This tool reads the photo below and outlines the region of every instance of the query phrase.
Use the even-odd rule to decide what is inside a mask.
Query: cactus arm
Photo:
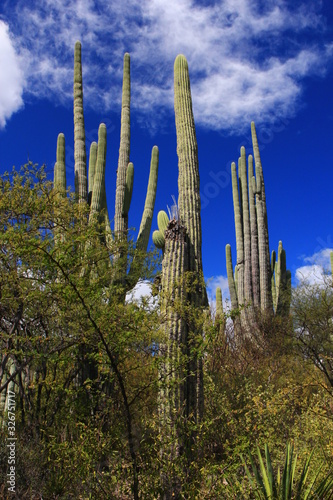
[[[332,277],[333,275],[333,251],[331,251],[330,254],[331,271]]]
[[[94,182],[94,178],[96,166],[97,156],[97,152],[98,146],[96,142],[95,141],[91,143],[89,156],[89,160],[88,181],[88,200],[89,204],[91,204],[91,200]]]
[[[155,202],[156,195],[157,181],[158,175],[159,155],[159,151],[157,146],[153,146],[151,156],[150,172],[145,203],[143,214],[137,239],[136,247],[142,251],[146,251],[148,244],[152,221]]]
[[[123,213],[127,215],[128,215],[129,210],[132,197],[134,180],[134,167],[133,163],[129,162],[126,172],[126,177],[125,192],[123,209]]]
[[[162,233],[164,237],[164,233],[168,226],[170,221],[169,222],[169,218],[166,212],[161,210],[162,211],[159,211],[157,218],[158,228]]]
[[[89,220],[90,220],[97,214],[99,214],[104,207],[105,203],[105,176],[106,154],[107,137],[105,124],[101,123],[99,127],[98,136],[98,141],[97,158],[94,179],[93,189],[92,193]]]
[[[130,159],[130,101],[131,97],[130,78],[130,56],[128,52],[124,56],[123,79],[121,117],[121,122],[120,143],[118,164],[116,188],[115,213],[114,229],[117,236],[124,235],[128,228],[128,215],[123,212],[126,187],[126,173]]]
[[[86,156],[85,137],[83,106],[82,68],[81,57],[81,44],[78,40],[75,45],[74,60],[74,147],[75,169],[75,191],[78,198],[79,202],[87,201],[88,197],[87,178]]]
[[[158,249],[164,249],[165,245],[165,240],[164,236],[160,230],[155,230],[152,235],[152,238],[153,242]]]

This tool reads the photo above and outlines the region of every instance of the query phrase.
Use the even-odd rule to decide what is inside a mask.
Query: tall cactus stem
[[[105,176],[106,154],[107,137],[105,124],[101,123],[99,127],[98,136],[98,144],[97,157],[92,195],[90,211],[90,218],[94,217],[95,215],[100,213],[104,206],[106,202],[105,197]]]
[[[174,64],[174,98],[175,116],[177,136],[177,147],[179,174],[178,181],[178,188],[179,192],[178,203],[179,215],[186,228],[189,241],[189,260],[190,270],[202,274],[202,252],[201,215],[200,186],[198,164],[198,152],[194,120],[188,66],[186,58],[182,55],[178,55]]]
[[[94,183],[94,179],[96,167],[97,155],[97,151],[98,147],[97,143],[94,140],[91,144],[90,148],[89,159],[88,181],[88,201],[89,205],[91,204],[91,200]]]
[[[226,256],[226,263],[227,271],[228,283],[230,295],[231,306],[233,310],[237,310],[239,306],[238,302],[236,289],[234,277],[232,260],[231,247],[228,243],[225,248]]]
[[[84,117],[83,110],[83,97],[82,74],[81,51],[81,44],[78,40],[75,45],[74,60],[74,147],[75,169],[75,191],[78,198],[79,202],[87,201],[88,197],[87,177],[86,154]]]
[[[127,215],[129,211],[132,197],[134,180],[134,167],[133,163],[129,162],[126,172],[126,178],[125,193],[124,200],[123,213]]]
[[[260,285],[259,262],[258,239],[257,214],[255,203],[255,197],[256,187],[253,166],[253,156],[249,154],[248,159],[248,173],[249,195],[250,226],[251,234],[251,265],[252,281],[253,303],[254,307],[256,308],[260,307]]]
[[[243,236],[242,219],[241,215],[239,193],[238,188],[238,182],[235,163],[233,162],[231,166],[232,186],[233,197],[234,213],[235,226],[236,238],[237,262],[238,286],[237,292],[238,302],[239,305],[244,305],[244,243]]]
[[[130,56],[128,52],[124,55],[123,78],[122,96],[121,119],[120,144],[117,175],[116,192],[114,229],[117,236],[124,235],[128,228],[128,213],[124,213],[124,201],[126,189],[126,174],[129,162],[130,162],[130,101],[131,97],[130,74]]]
[[[144,209],[141,222],[137,239],[136,247],[140,250],[146,251],[148,244],[149,238],[152,222],[155,202],[156,194],[158,173],[159,157],[159,151],[157,146],[153,146],[151,154],[150,173],[149,177],[146,197]]]

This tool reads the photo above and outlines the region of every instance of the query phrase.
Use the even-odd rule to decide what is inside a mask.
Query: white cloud
[[[126,297],[126,301],[129,302],[136,302],[140,303],[143,298],[148,299],[151,306],[156,305],[156,301],[154,296],[153,298],[152,294],[151,283],[147,281],[139,281],[136,285],[131,291],[127,293]]]
[[[324,30],[324,20],[312,7],[289,8],[283,0],[266,0],[264,8],[258,0],[217,0],[206,5],[200,5],[191,0],[136,0],[105,2],[98,0],[41,0],[28,2],[18,0],[16,10],[8,13],[8,19],[15,34],[17,48],[25,55],[27,76],[31,93],[45,97],[54,96],[55,100],[66,101],[72,94],[72,69],[73,49],[76,39],[81,39],[83,47],[84,83],[85,103],[95,108],[108,109],[119,105],[121,93],[121,70],[123,53],[129,50],[132,56],[132,78],[133,106],[144,116],[159,116],[163,110],[173,110],[173,60],[178,53],[184,53],[189,61],[195,118],[198,124],[216,129],[240,131],[253,118],[258,124],[294,114],[302,93],[304,77],[322,72],[332,55],[332,44],[325,45],[320,37]],[[305,31],[312,36],[307,38],[306,47],[301,36]]]
[[[315,253],[311,256],[307,257],[303,257],[304,262],[308,262],[309,264],[300,267],[296,269],[295,276],[298,282],[306,282],[311,285],[315,284],[319,284],[324,282],[326,273],[330,271],[330,254],[333,249],[331,248],[325,248]]]
[[[0,20],[0,128],[4,127],[7,121],[13,113],[19,109],[23,104],[22,96],[24,80],[19,58],[15,51],[10,35],[8,25]]]

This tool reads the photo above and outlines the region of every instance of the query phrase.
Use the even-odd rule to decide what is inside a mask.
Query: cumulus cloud
[[[16,53],[11,39],[8,25],[0,20],[0,129],[5,126],[7,119],[23,105],[22,95],[23,93],[24,79],[19,57]]]
[[[303,257],[304,262],[309,263],[296,269],[295,276],[298,282],[306,282],[311,285],[315,284],[319,284],[324,282],[325,276],[330,269],[330,254],[333,248],[325,248],[315,253],[311,256]]]
[[[333,55],[333,45],[324,40],[325,24],[316,7],[294,7],[281,0],[267,0],[264,5],[258,0],[217,0],[203,5],[190,0],[148,0],[144,2],[136,0],[105,2],[98,0],[32,0],[29,4],[22,0],[17,0],[15,8],[7,8],[8,21],[15,34],[17,49],[25,55],[26,71],[30,92],[47,98],[52,94],[56,100],[66,102],[72,94],[72,67],[73,49],[76,39],[81,39],[83,47],[85,103],[93,107],[112,109],[119,104],[123,53],[128,50],[132,55],[133,106],[143,116],[172,111],[173,105],[173,60],[178,53],[184,53],[189,61],[194,109],[197,124],[219,130],[240,131],[245,123],[253,119],[258,123],[272,121],[291,115],[297,110],[302,93],[304,77],[323,73]],[[304,41],[304,32],[310,35]]]

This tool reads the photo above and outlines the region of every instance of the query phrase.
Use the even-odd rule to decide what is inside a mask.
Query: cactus
[[[74,60],[74,143],[75,173],[75,192],[78,198],[79,202],[83,202],[87,200],[87,178],[86,157],[85,134],[83,106],[82,68],[81,57],[81,44],[78,40],[75,45]]]
[[[235,163],[231,165],[232,186],[234,211],[237,257],[235,273],[232,272],[231,253],[230,245],[226,247],[226,258],[228,279],[232,308],[237,309],[244,305],[241,309],[241,323],[243,331],[249,333],[253,327],[256,327],[255,312],[259,307],[264,313],[288,314],[290,301],[290,279],[286,269],[285,251],[280,243],[279,249],[278,262],[275,264],[275,252],[272,253],[272,259],[270,259],[265,188],[258,144],[254,123],[252,121],[251,128],[255,165],[255,175],[254,175],[252,154],[248,158],[248,176],[246,172],[246,158],[244,146],[241,150],[241,156],[238,163],[238,178]]]
[[[88,180],[87,175],[83,105],[82,64],[81,59],[81,44],[78,40],[75,45],[74,58],[74,108],[75,192],[79,203],[88,202],[90,207],[89,222],[96,218],[102,223],[101,217],[104,216],[105,230],[102,238],[111,250],[112,235],[107,206],[105,184],[106,150],[107,133],[105,124],[100,125],[98,135],[98,144],[93,141],[90,148]],[[130,56],[126,52],[124,59],[121,123],[121,129],[116,192],[114,226],[114,231],[118,238],[127,238],[128,224],[128,216],[132,195],[134,180],[134,165],[129,161],[130,147]],[[120,272],[113,278],[124,285],[123,300],[127,291],[134,287],[140,276],[140,271],[148,244],[156,195],[159,154],[157,146],[152,148],[150,172],[146,200],[136,244],[137,252],[137,257],[133,259],[131,270],[127,273],[127,259],[122,262]],[[58,135],[57,160],[54,172],[54,186],[62,191],[66,189],[65,166],[65,139],[63,134]],[[116,264],[117,255],[114,260]]]
[[[115,211],[115,219],[114,228],[116,236],[123,236],[126,232],[128,228],[128,210],[124,213],[124,202],[126,191],[126,176],[127,170],[130,160],[130,93],[130,56],[127,52],[124,56],[123,83],[122,96],[121,123],[120,143],[118,164],[116,190]]]
[[[109,252],[113,254],[113,263],[115,271],[112,275],[110,286],[117,284],[121,285],[117,290],[119,301],[124,303],[127,291],[134,287],[140,276],[148,243],[153,214],[157,184],[158,164],[158,148],[154,146],[152,153],[150,172],[146,200],[134,255],[129,272],[126,250],[119,250],[114,256],[114,247],[107,206],[105,182],[107,135],[106,124],[100,124],[98,134],[98,143],[92,142],[90,149],[88,180],[87,174],[83,104],[81,49],[81,43],[76,41],[74,57],[74,108],[75,194],[79,203],[87,203],[89,207],[89,223],[98,222],[100,226],[100,241],[107,246]],[[127,241],[128,219],[133,187],[134,175],[134,169],[133,164],[129,162],[130,136],[130,59],[129,54],[125,54],[124,61],[124,71],[120,145],[118,166],[115,211],[115,231],[117,238]],[[59,134],[57,149],[57,159],[54,172],[54,187],[64,193],[66,189],[65,162],[65,139],[63,134]],[[86,379],[96,380],[98,376],[97,366],[95,362],[87,359],[86,345],[82,345],[79,350],[82,366],[78,379],[80,384],[84,383]],[[92,263],[89,269],[82,267],[82,276],[88,276],[93,281],[100,272],[104,274],[106,263]],[[55,225],[54,237],[56,245],[62,237],[57,226]],[[82,250],[88,252],[89,244]],[[119,262],[119,256],[125,257]]]
[[[215,327],[216,327],[219,334],[224,333],[226,324],[224,311],[223,310],[222,292],[220,287],[216,287],[216,304],[215,323]]]
[[[198,156],[187,60],[182,54],[175,59],[174,70],[175,114],[179,176],[178,177],[178,210],[173,211],[170,222],[165,212],[161,211],[158,215],[158,231],[154,232],[153,238],[156,245],[164,249],[163,255],[161,281],[161,312],[166,319],[164,324],[165,342],[161,347],[161,353],[164,354],[162,373],[165,379],[166,387],[161,387],[159,404],[162,428],[170,434],[176,436],[176,443],[171,450],[165,451],[168,461],[183,453],[189,460],[192,454],[194,431],[190,431],[187,440],[177,426],[179,421],[198,423],[203,416],[203,376],[201,355],[197,354],[202,336],[202,332],[190,311],[202,311],[208,303],[203,277],[201,246],[201,226],[198,161]],[[163,481],[165,498],[178,497],[179,479],[173,478],[167,481]]]
[[[280,240],[278,250],[278,259],[279,260],[275,261],[275,252],[274,252],[271,265],[273,271],[274,268],[275,280],[272,275],[272,290],[273,304],[275,313],[281,316],[285,316],[289,314],[290,305],[291,283],[291,273],[286,268],[286,253],[282,246],[282,242]],[[273,285],[275,281],[275,287]]]
[[[57,158],[54,171],[54,186],[60,193],[65,194],[66,190],[66,181],[65,158],[65,138],[64,134],[60,133],[57,140],[57,150],[56,154]]]

